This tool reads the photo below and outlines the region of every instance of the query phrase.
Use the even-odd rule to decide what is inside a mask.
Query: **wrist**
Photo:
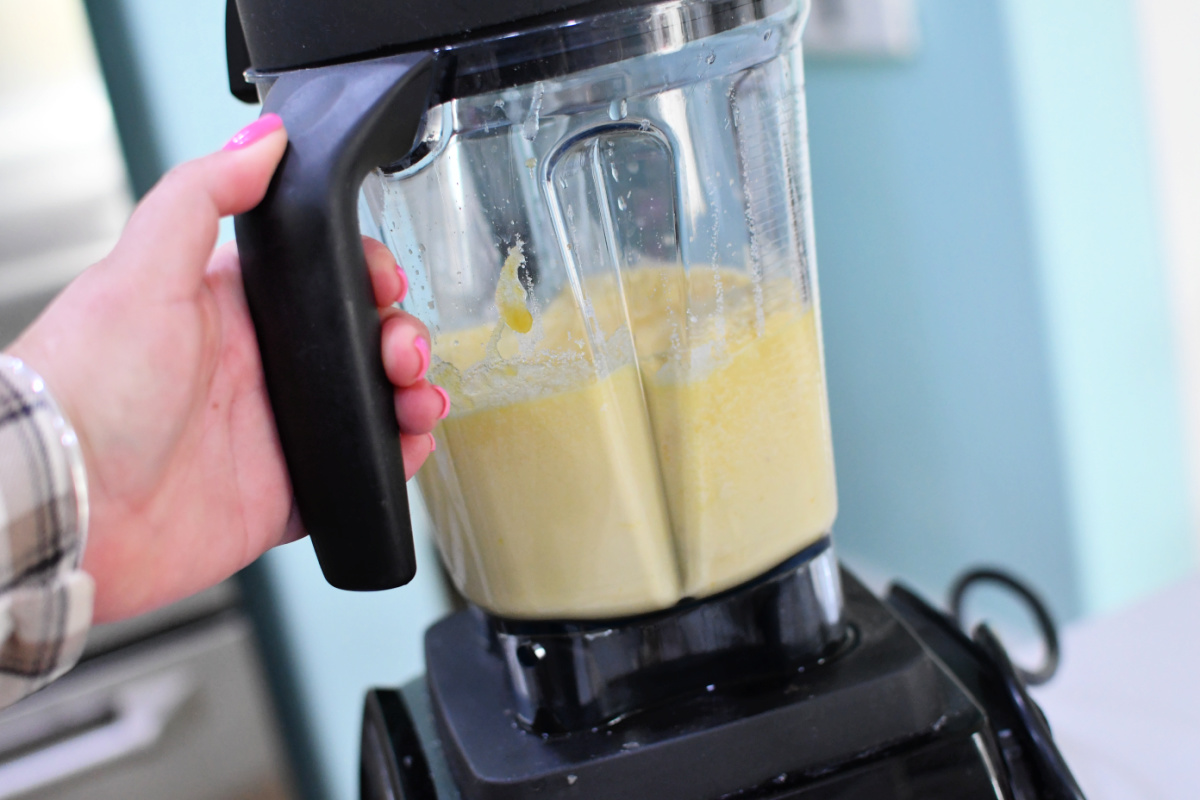
[[[78,544],[77,552],[80,558],[86,547],[90,510],[86,464],[77,433],[71,421],[52,393],[44,378],[21,358],[9,353],[0,353],[0,376],[16,391],[7,408],[2,409],[4,414],[36,418],[36,422],[47,434],[40,439],[49,447],[56,448],[56,452],[46,454],[48,461],[65,474],[73,500],[70,504],[74,512],[75,539]]]

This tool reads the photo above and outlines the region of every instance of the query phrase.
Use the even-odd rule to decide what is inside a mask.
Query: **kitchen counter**
[[[1062,665],[1052,683],[1033,692],[1050,721],[1057,741],[1088,800],[1170,800],[1196,797],[1200,781],[1200,644],[1200,574],[1120,612],[1067,627],[1062,633]]]

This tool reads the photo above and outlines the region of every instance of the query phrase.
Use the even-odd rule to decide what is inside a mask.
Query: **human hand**
[[[286,135],[277,117],[267,117],[240,133],[223,151],[184,164],[169,173],[138,206],[113,252],[74,281],[8,351],[39,372],[76,430],[86,463],[91,514],[83,568],[96,579],[95,621],[112,621],[147,611],[216,584],[273,547],[303,535],[266,392],[257,343],[243,293],[236,249],[229,245],[213,253],[220,217],[248,211],[260,202],[286,147]],[[447,395],[424,379],[429,363],[429,333],[419,321],[391,306],[406,292],[406,281],[389,251],[379,242],[363,240],[377,305],[383,318],[382,359],[394,386],[406,477],[412,477],[434,446],[431,430],[448,409]]]

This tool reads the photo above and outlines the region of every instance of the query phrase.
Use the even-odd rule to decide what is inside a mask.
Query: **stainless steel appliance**
[[[0,714],[0,797],[28,800],[94,800],[165,797],[187,800],[283,800],[296,796],[282,738],[250,624],[240,612],[238,593],[230,582],[191,599],[134,620],[95,628],[81,664],[64,678]]]

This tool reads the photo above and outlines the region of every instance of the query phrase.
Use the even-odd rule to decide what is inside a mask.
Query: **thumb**
[[[162,286],[187,293],[199,286],[216,241],[221,217],[249,211],[263,199],[271,179],[286,149],[287,138],[282,121],[277,115],[267,114],[243,129],[220,151],[182,164],[170,171],[143,199],[132,216],[114,252],[114,262],[126,264],[134,271],[152,270],[153,274],[138,276],[157,280]]]

